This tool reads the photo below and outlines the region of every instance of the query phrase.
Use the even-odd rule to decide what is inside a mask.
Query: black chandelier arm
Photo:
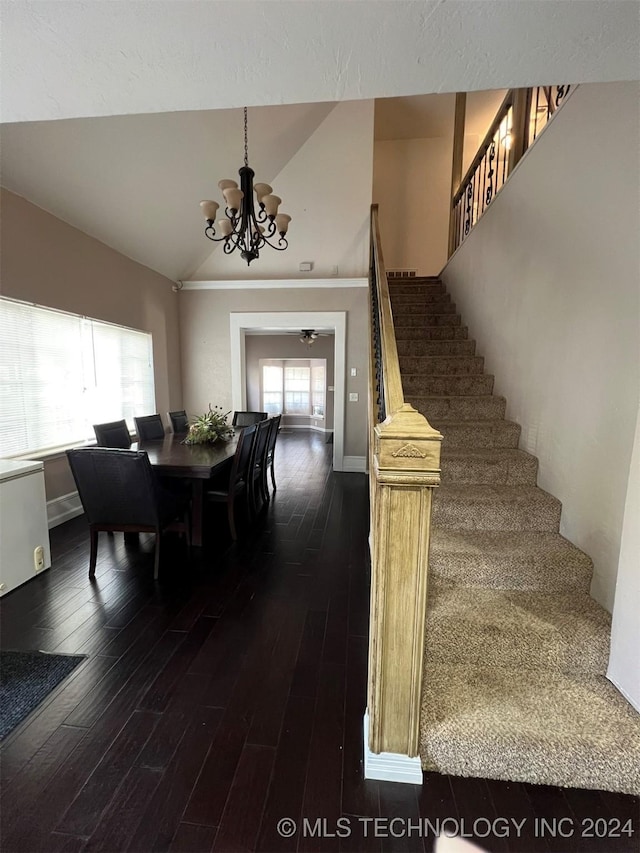
[[[215,242],[219,242],[226,239],[224,236],[217,237],[215,236],[216,232],[213,223],[206,225],[205,230],[205,236],[210,240]]]
[[[288,242],[285,237],[281,235],[278,241],[279,245],[275,245],[267,239],[262,234],[263,242],[268,245],[273,249],[280,251],[285,251],[288,247]]]

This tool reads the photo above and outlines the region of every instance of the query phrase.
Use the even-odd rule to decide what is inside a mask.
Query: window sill
[[[81,442],[76,442],[43,450],[9,455],[1,458],[13,461],[19,461],[34,460],[43,462],[65,457],[67,450],[77,448],[97,446],[95,438]],[[132,441],[133,442],[137,441],[137,435],[129,433]]]

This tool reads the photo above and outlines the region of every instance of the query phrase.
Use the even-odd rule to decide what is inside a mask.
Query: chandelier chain
[[[244,165],[248,167],[248,128],[247,111],[247,107],[244,107]]]

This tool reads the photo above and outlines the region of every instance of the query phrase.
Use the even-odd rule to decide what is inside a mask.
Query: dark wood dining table
[[[186,434],[167,433],[163,439],[142,441],[132,445],[132,449],[143,450],[147,452],[149,459],[157,474],[163,477],[175,477],[190,481],[192,490],[192,519],[191,540],[192,546],[202,547],[204,494],[206,481],[224,472],[230,467],[237,446],[237,436],[228,441],[218,441],[213,444],[201,445],[187,445],[183,443]]]

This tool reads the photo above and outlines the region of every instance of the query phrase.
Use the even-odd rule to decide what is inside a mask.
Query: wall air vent
[[[415,278],[417,274],[417,270],[413,269],[395,269],[393,270],[387,270],[387,277],[390,279],[411,278]]]

